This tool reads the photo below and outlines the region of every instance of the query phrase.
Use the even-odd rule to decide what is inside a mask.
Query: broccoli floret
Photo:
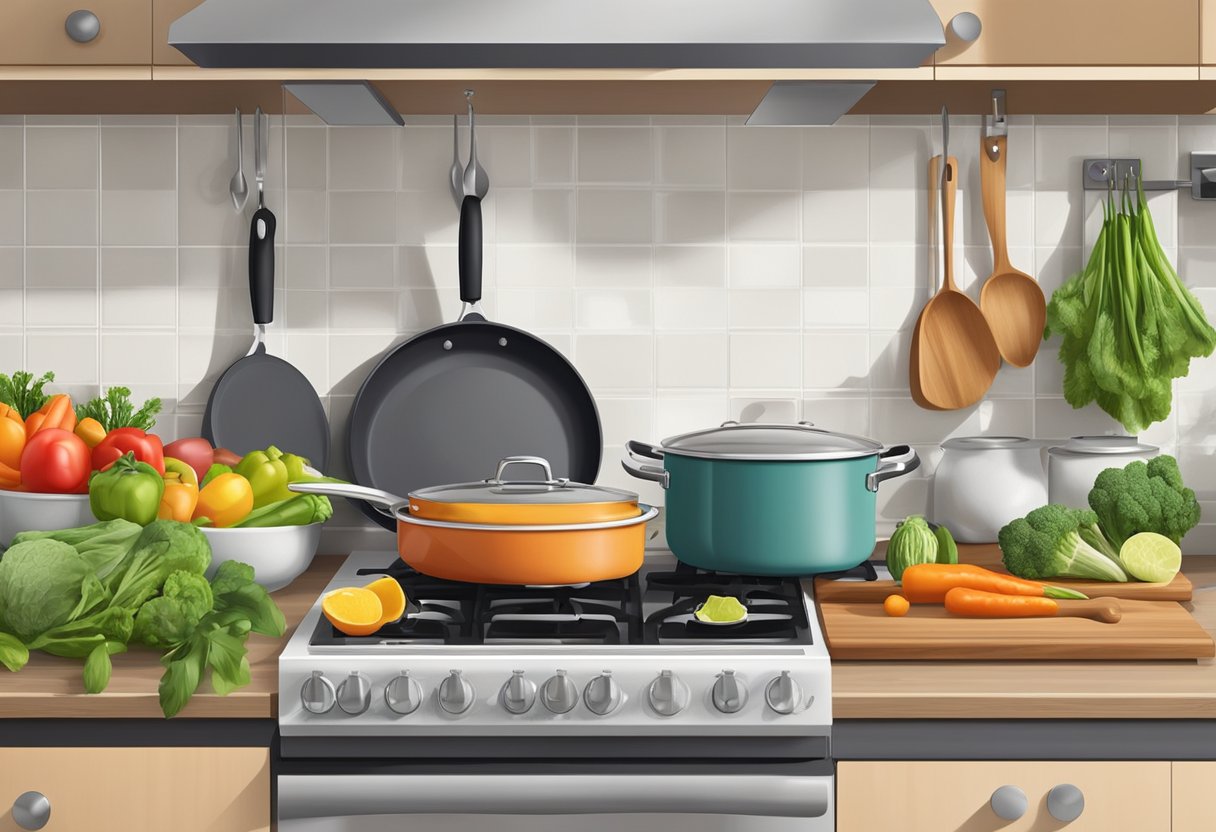
[[[172,572],[165,580],[163,594],[144,603],[135,616],[134,640],[153,646],[167,647],[179,644],[189,637],[197,626],[201,618],[211,611],[213,604],[211,586],[203,576],[183,570]]]
[[[1178,543],[1200,520],[1200,508],[1193,490],[1185,487],[1175,457],[1161,455],[1146,462],[1136,460],[1122,468],[1108,468],[1098,475],[1088,497],[1089,504],[1111,544],[1118,549],[1129,537],[1141,532],[1157,532]]]
[[[1029,579],[1043,579],[1055,577],[1068,577],[1094,580],[1127,582],[1129,577],[1117,560],[1117,554],[1098,526],[1096,513],[1054,504],[1034,509],[1025,517],[1014,520],[999,531],[998,538],[1005,566],[1012,574]]]

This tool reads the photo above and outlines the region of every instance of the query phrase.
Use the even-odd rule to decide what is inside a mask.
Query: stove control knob
[[[525,678],[523,670],[514,670],[511,678],[503,685],[501,698],[503,706],[507,711],[513,714],[522,714],[528,712],[535,702],[537,690],[535,683]]]
[[[303,708],[310,713],[320,715],[327,713],[332,710],[336,702],[336,693],[333,685],[324,675],[321,671],[313,671],[311,676],[303,684],[301,690],[301,703]]]
[[[716,710],[727,714],[738,713],[744,708],[748,700],[748,691],[746,686],[740,683],[735,674],[734,670],[727,669],[722,671],[718,676],[712,690],[712,700]]]
[[[351,672],[348,677],[338,685],[336,696],[339,708],[349,715],[356,716],[365,712],[370,705],[371,687],[369,680],[364,676],[356,672]]]
[[[579,697],[578,691],[573,682],[569,679],[565,670],[560,669],[544,683],[541,693],[542,702],[549,711],[556,714],[564,714],[569,712],[577,705]]]
[[[659,676],[651,682],[648,691],[648,698],[651,706],[659,716],[669,717],[676,715],[687,707],[690,699],[690,692],[688,686],[670,670],[662,670]]]
[[[600,716],[608,715],[617,709],[622,701],[622,690],[612,677],[611,671],[605,670],[586,685],[583,696],[587,708],[593,713]]]
[[[473,706],[475,692],[473,686],[464,679],[460,670],[454,668],[439,686],[438,694],[439,704],[445,712],[455,715],[463,714]]]
[[[802,691],[797,682],[790,677],[789,671],[782,671],[781,675],[770,680],[765,691],[765,698],[769,707],[778,714],[787,715],[794,713],[802,703]]]
[[[384,696],[387,707],[396,714],[403,715],[411,714],[421,705],[423,698],[423,692],[419,683],[411,677],[408,670],[403,670],[400,674],[389,682],[385,687]]]

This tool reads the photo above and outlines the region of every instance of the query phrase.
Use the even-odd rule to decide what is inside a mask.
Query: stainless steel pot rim
[[[1158,447],[1141,443],[1137,436],[1111,436],[1080,436],[1072,437],[1063,443],[1049,448],[1049,453],[1053,455],[1076,456],[1136,454],[1153,453],[1159,451]]]
[[[948,439],[940,446],[944,449],[982,450],[993,450],[1040,446],[1037,441],[1025,437],[1011,436],[969,436]]]
[[[526,505],[608,505],[620,503],[637,503],[638,494],[624,490],[576,482],[563,478],[554,478],[548,460],[537,456],[513,456],[500,461],[494,476],[481,481],[433,486],[412,491],[408,498],[448,504],[469,504],[515,506]],[[544,472],[541,479],[507,479],[505,473],[508,466],[537,466]]]
[[[393,513],[398,521],[407,524],[431,528],[484,532],[545,532],[602,530],[637,525],[647,522],[657,516],[658,508],[639,503],[641,512],[638,516],[614,520],[585,523],[546,524],[482,524],[432,520],[415,517],[395,505]]]
[[[682,434],[664,439],[660,447],[664,454],[715,460],[762,461],[822,461],[861,458],[876,456],[882,451],[884,445],[872,439],[831,431],[805,423],[747,423],[727,422],[720,426]]]

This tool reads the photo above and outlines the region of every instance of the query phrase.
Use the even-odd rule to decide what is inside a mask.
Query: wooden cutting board
[[[1124,618],[1116,625],[1074,618],[1010,619],[995,620],[954,617],[937,605],[916,605],[901,619],[887,616],[878,602],[819,602],[818,607],[832,660],[1152,660],[1209,658],[1216,655],[1216,646],[1208,634],[1179,602],[1167,601],[1120,600]]]
[[[1114,597],[1124,599],[1169,601],[1188,601],[1192,599],[1193,584],[1184,574],[1180,573],[1169,583],[1148,583],[1132,581],[1125,583],[1059,579],[1045,582],[1074,589],[1092,597]],[[866,582],[818,578],[815,582],[815,595],[818,603],[841,602],[879,602],[897,590],[894,582],[889,580]],[[971,563],[1008,575],[1002,565],[999,547],[995,544],[968,545],[959,544],[959,562]],[[885,557],[885,542],[880,544],[874,555],[877,560]]]

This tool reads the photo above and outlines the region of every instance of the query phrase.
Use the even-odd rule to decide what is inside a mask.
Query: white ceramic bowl
[[[251,565],[255,571],[255,580],[271,592],[285,587],[306,570],[312,561],[319,546],[322,524],[315,523],[310,525],[257,528],[201,528],[212,548],[212,559],[206,575],[209,580],[220,564],[230,559]]]
[[[97,522],[90,508],[88,494],[45,494],[0,490],[0,545],[8,546],[16,534],[25,531],[54,531],[88,525]]]

